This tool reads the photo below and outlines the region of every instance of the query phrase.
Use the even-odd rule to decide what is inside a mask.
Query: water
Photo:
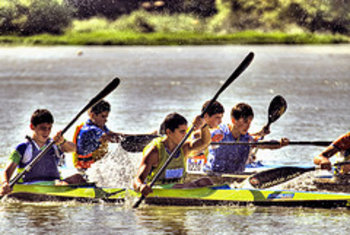
[[[250,132],[258,131],[267,121],[267,111],[269,103],[275,95],[281,95],[287,100],[288,106],[287,112],[271,126],[271,134],[265,139],[277,139],[284,137],[297,141],[325,140],[330,141],[349,130],[350,116],[348,107],[350,82],[349,74],[350,46],[346,45],[328,46],[210,46],[188,47],[0,47],[0,120],[0,163],[5,163],[8,155],[30,132],[29,125],[30,116],[36,108],[48,108],[55,117],[53,132],[63,129],[78,112],[111,80],[116,76],[121,79],[121,84],[107,99],[112,105],[108,126],[115,131],[130,133],[147,133],[159,128],[159,124],[168,113],[175,111],[181,113],[190,121],[198,114],[203,103],[212,97],[236,67],[250,51],[255,51],[255,59],[245,72],[220,95],[219,100],[225,107],[225,122],[229,122],[230,108],[239,102],[246,102],[253,106],[255,115]],[[330,233],[339,229],[349,229],[346,221],[350,213],[346,210],[300,209],[241,207],[144,207],[139,210],[133,210],[128,206],[102,204],[92,205],[73,203],[51,203],[31,204],[6,202],[0,204],[0,231],[9,234],[43,234],[49,232],[55,234],[93,234],[98,232],[108,234],[134,233],[139,234],[197,234],[201,233],[218,234],[280,234]],[[91,171],[91,177],[104,185],[127,186],[136,169],[141,154],[128,154],[116,146],[112,146],[109,157],[97,164]],[[257,158],[268,164],[312,165],[312,159],[323,149],[313,146],[289,146],[279,150],[259,150]],[[74,127],[67,132],[66,137],[71,139]],[[84,114],[76,124],[88,118]]]

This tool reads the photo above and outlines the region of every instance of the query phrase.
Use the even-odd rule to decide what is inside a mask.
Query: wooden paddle
[[[310,167],[299,167],[285,166],[287,167],[282,167],[271,169],[264,171],[262,171],[258,173],[251,176],[242,183],[243,186],[245,181],[246,182],[250,182],[249,183],[252,187],[262,189],[271,187],[288,181],[299,176],[304,173],[316,170],[321,168],[320,166]],[[332,164],[335,166],[339,166],[343,165],[350,164],[350,161],[345,161],[347,162],[343,162]]]
[[[229,141],[231,142],[211,142],[211,145],[247,145],[251,146],[268,145],[279,145],[280,143],[276,141],[267,141],[251,142],[233,142]],[[324,147],[328,146],[333,142],[329,141],[291,141],[290,140],[289,145],[309,145],[320,146]]]
[[[219,90],[215,95],[210,101],[209,103],[201,113],[201,117],[205,117],[204,116],[207,111],[216,100],[221,93],[249,66],[252,61],[254,57],[254,53],[250,52],[236,69],[221,87]],[[170,155],[169,157],[150,183],[150,187],[152,187],[166,168],[171,161],[172,159],[177,153],[188,138],[190,136],[194,129],[193,125],[185,136]],[[139,199],[133,206],[133,208],[137,208],[145,198],[143,194]]]
[[[82,114],[110,93],[118,86],[120,82],[120,78],[115,78],[101,91],[92,99],[90,101],[72,120],[62,131],[62,136],[73,124]],[[46,154],[55,143],[53,140],[49,145],[48,145],[30,162],[21,173],[18,173],[11,181],[9,185],[11,187],[18,182],[19,179],[23,177],[26,173],[30,171],[35,164]]]

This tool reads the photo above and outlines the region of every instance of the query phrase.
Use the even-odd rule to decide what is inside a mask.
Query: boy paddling
[[[341,157],[343,158],[343,161],[349,161],[350,159],[350,132],[338,137],[335,141],[333,141],[331,145],[326,148],[322,153],[314,158],[314,164],[319,165],[324,169],[332,170],[332,165],[329,159],[334,155],[339,152],[341,153]],[[340,174],[349,174],[350,170],[350,165],[343,165],[338,170]]]
[[[211,133],[212,139],[216,139],[216,141],[225,142],[231,141],[250,142],[256,141],[263,136],[269,133],[267,129],[253,135],[249,134],[248,131],[251,123],[254,117],[253,111],[250,105],[243,103],[239,103],[232,108],[231,113],[231,118],[232,124],[221,124],[217,130],[215,130]],[[208,160],[203,169],[206,173],[239,173],[244,172],[246,163],[248,159],[251,148],[250,146],[240,145],[219,145],[219,147],[210,147],[209,152]],[[289,141],[287,138],[283,138],[278,142],[281,144],[273,146],[274,145],[259,146],[259,148],[276,149],[288,145]]]
[[[60,130],[51,140],[50,136],[49,138],[54,120],[52,115],[47,109],[38,109],[32,115],[30,124],[30,128],[33,132],[32,137],[25,142],[19,144],[9,157],[9,162],[6,167],[4,172],[2,184],[0,188],[0,197],[13,191],[9,185],[10,179],[17,167],[20,172],[49,144],[53,141],[55,141],[55,143],[51,149],[36,163],[30,171],[25,174],[21,180],[21,182],[28,183],[39,181],[55,181],[55,185],[64,185],[69,184],[84,183],[85,181],[80,174],[76,174],[65,179],[61,180],[58,168],[58,164],[64,152],[70,152],[75,151],[75,144],[64,139]]]
[[[122,134],[111,131],[106,125],[111,108],[110,104],[106,101],[102,100],[91,108],[89,111],[89,119],[84,123],[77,127],[73,138],[73,142],[76,143],[77,147],[76,151],[73,155],[73,162],[75,167],[79,170],[83,172],[89,168],[90,168],[92,164],[100,159],[105,156],[108,151],[108,143],[110,142],[117,143],[122,135]]]
[[[145,147],[140,166],[137,174],[133,181],[133,186],[136,191],[140,192],[145,196],[152,192],[151,186],[144,181],[151,182],[157,173],[162,167],[169,156],[182,140],[185,136],[188,128],[186,119],[178,113],[170,113],[165,119],[162,125],[161,125],[165,135],[164,137],[159,137],[153,140],[150,144]],[[197,151],[206,147],[210,142],[210,134],[208,125],[204,124],[204,120],[198,115],[193,123],[196,130],[200,130],[200,137],[194,141],[189,140],[185,142],[168,166],[158,179],[157,184],[178,183],[173,187],[193,187],[204,186],[213,183],[208,179],[199,180],[185,184],[182,183],[185,176],[185,163],[186,159],[192,151]]]

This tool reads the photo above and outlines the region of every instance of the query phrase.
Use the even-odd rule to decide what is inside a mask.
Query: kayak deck
[[[297,191],[246,189],[238,189],[232,188],[227,185],[208,187],[180,189],[171,188],[172,184],[161,187],[154,187],[153,193],[148,196],[145,201],[146,204],[159,205],[192,206],[198,206],[207,205],[211,206],[230,205],[246,205],[250,204],[258,206],[312,207],[324,208],[345,207],[350,207],[350,194],[336,193],[311,192]],[[130,198],[133,200],[141,195],[130,189],[116,188],[101,188],[93,185],[85,186],[60,186],[38,185],[21,185],[19,184],[14,187],[13,192],[7,197],[28,201],[61,201],[74,200],[82,202],[122,202]]]
[[[92,203],[104,201],[105,202],[121,202],[124,200],[125,194],[126,189],[120,188],[103,188],[95,186],[95,184],[73,185],[56,186],[52,185],[34,184],[16,184],[13,189],[13,192],[6,197],[24,201],[36,202],[43,201],[66,201],[73,200],[81,202],[90,202]]]

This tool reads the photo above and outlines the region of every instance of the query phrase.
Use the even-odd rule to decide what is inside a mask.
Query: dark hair
[[[181,125],[186,124],[187,126],[187,120],[181,115],[177,113],[171,113],[169,114],[168,114],[162,123],[160,127],[160,131],[159,132],[164,135],[166,133],[166,129],[170,129],[172,132]]]
[[[47,123],[52,124],[54,123],[54,119],[52,114],[46,109],[38,109],[32,114],[31,119],[31,124],[35,126],[36,126],[42,123]]]
[[[106,111],[109,112],[110,112],[111,108],[109,103],[103,100],[101,100],[101,101],[94,105],[90,110],[90,112],[91,112],[97,115],[101,113]]]
[[[231,113],[231,117],[237,120],[241,118],[246,119],[251,116],[254,117],[254,115],[253,110],[251,106],[245,103],[239,103],[232,108]]]
[[[207,111],[205,112],[210,116],[212,116],[216,114],[221,114],[225,112],[223,105],[217,101],[214,101]],[[202,107],[202,113],[204,110],[208,105],[210,101],[211,100],[207,101],[206,101]]]

